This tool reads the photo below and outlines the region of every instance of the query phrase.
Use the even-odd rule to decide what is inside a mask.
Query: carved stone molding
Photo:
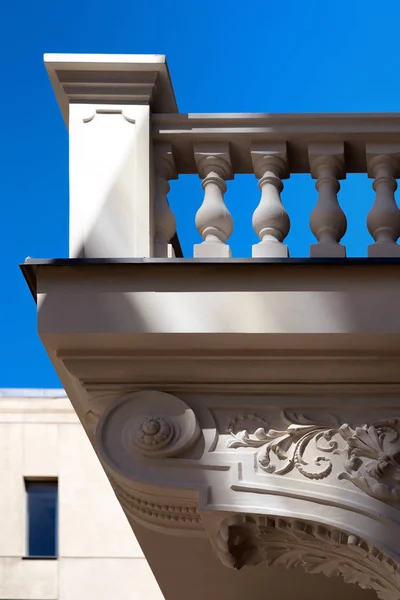
[[[185,402],[173,395],[157,391],[143,391],[129,394],[110,402],[99,421],[96,432],[97,447],[108,465],[120,472],[128,474],[130,465],[135,459],[146,458],[166,458],[180,456],[198,441],[200,430],[195,414]]]
[[[334,528],[330,528],[305,521],[245,514],[233,516],[222,521],[214,544],[219,557],[226,566],[236,569],[265,562],[269,566],[283,566],[289,569],[302,566],[309,574],[323,574],[329,577],[341,575],[346,583],[356,583],[363,589],[374,589],[381,600],[398,600],[400,593],[400,581],[399,566],[392,558],[359,537]]]
[[[277,475],[285,475],[295,469],[308,479],[319,480],[329,477],[333,472],[334,465],[340,469],[336,476],[340,480],[347,480],[372,497],[390,504],[398,504],[400,500],[400,420],[396,418],[381,421],[371,425],[364,425],[353,429],[347,424],[340,425],[334,417],[328,415],[326,424],[312,421],[305,416],[293,413],[283,412],[283,417],[288,424],[286,430],[278,430],[259,427],[252,434],[245,430],[236,432],[235,426],[238,420],[263,421],[256,414],[243,414],[229,422],[228,429],[230,437],[226,445],[230,448],[248,447],[260,449],[257,455],[257,465],[263,471]]]
[[[121,394],[116,393],[104,392],[102,393],[88,394],[88,398],[85,404],[85,411],[82,416],[82,423],[84,426],[85,430],[92,442],[95,440],[97,426],[100,418],[111,402],[116,401]]]
[[[94,113],[93,113],[89,116],[85,118],[83,118],[83,122],[86,123],[92,122],[96,115],[100,114],[103,115],[122,115],[123,118],[128,122],[132,124],[133,124],[137,123],[135,119],[126,115],[124,111],[120,109],[96,109]]]
[[[167,529],[177,531],[183,536],[185,530],[192,533],[197,532],[204,536],[201,517],[195,505],[183,505],[176,502],[169,501],[164,503],[151,500],[147,497],[142,497],[136,492],[118,483],[114,477],[108,475],[109,480],[116,495],[128,518],[138,521],[143,525],[161,531],[165,533]]]

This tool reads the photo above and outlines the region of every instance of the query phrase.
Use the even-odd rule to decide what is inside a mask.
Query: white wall
[[[5,395],[0,392],[0,600],[159,600],[163,598],[161,592],[91,446],[67,398],[63,397],[24,397],[22,392],[16,397],[11,397],[12,391]],[[26,505],[24,477],[59,477],[59,505],[58,560],[32,560],[23,558],[26,551]]]

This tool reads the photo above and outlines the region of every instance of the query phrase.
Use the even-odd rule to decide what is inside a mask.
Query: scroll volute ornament
[[[191,408],[178,397],[163,392],[147,390],[126,395],[109,406],[102,416],[99,422],[96,435],[98,447],[106,462],[118,472],[127,474],[132,466],[132,458],[167,458],[180,456],[196,443],[200,435],[200,429],[195,415]]]

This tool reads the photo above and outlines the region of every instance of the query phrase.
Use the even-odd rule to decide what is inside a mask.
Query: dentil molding
[[[204,534],[201,517],[194,503],[190,504],[168,500],[153,500],[118,482],[115,477],[109,474],[108,477],[111,485],[116,495],[128,518],[135,520],[152,529],[164,533],[168,531],[176,533],[178,530],[181,536],[185,530],[188,534],[204,536]]]

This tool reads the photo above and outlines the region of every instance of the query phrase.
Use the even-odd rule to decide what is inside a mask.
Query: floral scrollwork
[[[289,423],[285,431],[259,427],[253,433],[243,430],[236,433],[232,428],[228,429],[230,436],[227,445],[231,448],[245,447],[258,448],[257,463],[261,470],[278,475],[284,475],[295,469],[307,478],[316,480],[328,477],[332,472],[334,454],[339,457],[336,459],[339,479],[349,481],[368,495],[387,503],[400,503],[400,418],[394,418],[368,425],[353,428],[346,424],[340,425],[331,415],[328,419],[334,426],[311,421],[304,416],[285,412],[282,417]],[[241,421],[251,418],[253,422],[260,418],[255,415],[241,415]]]
[[[257,457],[260,468],[266,472],[282,475],[296,469],[304,476],[311,479],[321,479],[328,476],[332,470],[332,463],[326,456],[318,455],[309,463],[305,458],[305,453],[310,443],[314,443],[317,450],[323,453],[332,453],[338,449],[338,442],[332,439],[337,432],[338,428],[327,428],[326,424],[312,422],[302,415],[295,415],[285,412],[282,417],[289,423],[286,430],[265,429],[261,427],[255,430],[254,434],[249,434],[246,430],[235,433],[230,429],[231,438],[227,445],[232,448],[245,447],[261,448]]]
[[[366,425],[353,429],[347,425],[340,426],[339,432],[347,444],[344,463],[345,471],[339,475],[339,478],[348,480],[368,494],[386,502],[400,503],[400,418],[379,422],[371,426]]]

